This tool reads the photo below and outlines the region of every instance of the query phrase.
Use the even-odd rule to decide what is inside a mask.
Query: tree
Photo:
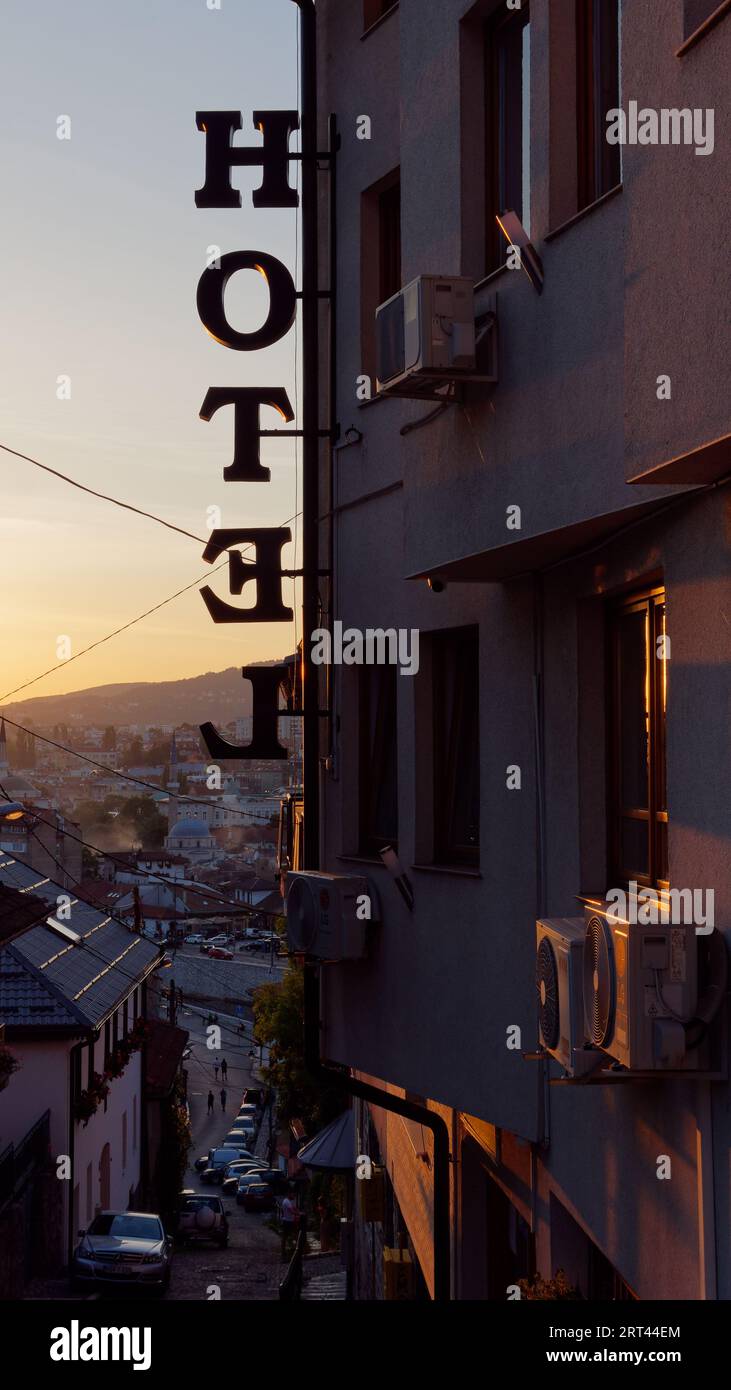
[[[127,761],[128,765],[137,766],[143,762],[144,756],[144,749],[142,741],[139,736],[135,736],[130,743],[127,755]]]
[[[263,1070],[266,1083],[277,1090],[277,1116],[284,1125],[296,1117],[301,1119],[308,1134],[313,1134],[340,1114],[344,1104],[342,1090],[335,1085],[326,1087],[306,1070],[304,1059],[304,977],[300,967],[291,961],[282,981],[261,986],[253,993],[254,1037],[269,1048],[269,1065]]]
[[[116,749],[116,731],[114,726],[109,726],[105,729],[102,741],[102,749],[106,751],[112,751]]]

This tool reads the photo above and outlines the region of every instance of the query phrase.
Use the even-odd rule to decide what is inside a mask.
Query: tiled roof
[[[58,919],[63,927],[76,934],[78,941],[43,923],[30,927],[0,950],[0,1015],[10,1030],[14,1027],[74,1025],[79,1028],[95,1028],[148,972],[160,954],[157,946],[109,918],[104,911],[73,897],[59,885],[17,859],[0,852],[0,888],[16,891],[20,907],[26,894],[43,900],[50,916],[57,911],[58,899],[71,896],[70,916]]]

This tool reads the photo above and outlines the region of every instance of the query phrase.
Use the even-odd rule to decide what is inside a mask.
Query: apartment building
[[[731,1293],[727,1007],[721,956],[709,963],[696,932],[678,939],[719,999],[702,1046],[681,1021],[687,1050],[682,1063],[618,1064],[579,1077],[540,1048],[536,921],[581,916],[613,888],[714,890],[715,922],[724,942],[731,929],[728,679],[731,656],[729,260],[726,254],[731,156],[726,95],[731,59],[731,5],[713,0],[318,0],[321,143],[332,112],[337,120],[334,409],[340,439],[322,463],[322,556],[334,560],[327,618],[349,628],[418,631],[419,671],[402,674],[394,665],[335,665],[329,673],[331,719],[322,739],[322,868],[367,878],[381,905],[364,958],[321,966],[321,1056],[442,1117],[449,1138],[450,1288],[455,1299],[512,1299],[521,1278],[564,1276],[587,1299],[730,1299]],[[436,402],[378,392],[376,309],[418,276],[470,277],[479,335],[492,354],[494,382],[475,382]],[[428,1126],[358,1102],[358,1146],[384,1169],[385,1199],[368,1220],[356,1214],[354,1293],[383,1296],[382,1247],[408,1250],[413,1267],[410,1295],[434,1295],[434,1146]],[[667,960],[662,942],[638,985],[651,1026]],[[617,1003],[602,995],[603,936],[592,977],[599,1014]],[[324,177],[322,285],[330,284],[325,242],[329,209]],[[400,883],[383,867],[383,848],[396,850]]]

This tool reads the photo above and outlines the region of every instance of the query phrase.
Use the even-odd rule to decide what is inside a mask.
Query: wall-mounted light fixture
[[[517,214],[511,211],[507,211],[502,214],[496,216],[497,223],[510,246],[519,249],[521,265],[539,295],[543,293],[544,279],[544,271],[543,264]]]

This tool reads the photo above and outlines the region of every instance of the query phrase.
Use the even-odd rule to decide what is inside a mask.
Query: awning
[[[334,1172],[349,1172],[355,1168],[355,1132],[353,1110],[347,1110],[317,1134],[311,1141],[298,1151],[298,1159],[305,1167]]]
[[[569,523],[541,533],[518,538],[485,550],[449,559],[442,563],[432,563],[428,568],[406,577],[413,579],[439,578],[449,582],[468,583],[500,582],[543,569],[580,553],[620,532],[626,527],[658,512],[672,499],[664,498],[644,502]]]

